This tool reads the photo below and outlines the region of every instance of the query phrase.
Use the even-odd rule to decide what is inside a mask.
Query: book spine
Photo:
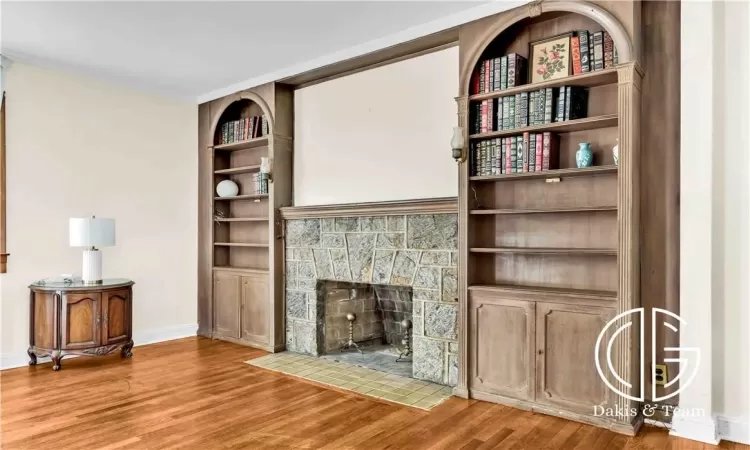
[[[604,31],[603,34],[603,57],[604,61],[603,65],[605,69],[608,68],[612,68],[614,65],[614,44],[611,36],[608,32]]]
[[[517,93],[514,97],[514,123],[517,127],[521,127],[521,101],[521,95]]]
[[[469,176],[475,176],[476,174],[476,170],[475,172],[476,167],[475,148],[475,143],[471,141],[469,148],[469,159],[468,157],[469,165]]]
[[[582,73],[590,72],[590,68],[589,47],[590,45],[589,34],[587,30],[578,30],[578,35],[580,43],[580,53],[581,69]]]
[[[566,88],[563,86],[558,89],[557,109],[555,116],[555,121],[557,122],[565,120],[564,117],[565,113],[566,101]]]
[[[600,70],[604,68],[603,53],[603,32],[600,31],[593,34],[593,40],[594,56],[593,60],[594,64],[593,66],[593,70]]]
[[[527,92],[520,93],[520,101],[521,105],[520,112],[520,121],[519,125],[522,127],[525,127],[529,125],[528,117],[528,113],[529,101]]]
[[[479,73],[476,69],[472,74],[471,84],[472,88],[472,94],[479,94],[480,92],[480,86]]]
[[[615,65],[619,64],[619,61],[618,52],[616,47],[613,42],[613,62]]]
[[[507,88],[511,88],[515,86],[517,65],[517,56],[514,52],[513,54],[507,55],[508,61]]]
[[[516,65],[516,76],[515,85],[518,86],[522,85],[526,83],[527,71],[527,59],[520,55],[516,55],[517,60]]]
[[[481,118],[480,133],[484,133],[487,132],[488,127],[487,122],[488,104],[488,100],[483,100],[481,104]]]
[[[494,108],[495,102],[491,99],[486,103],[488,104],[487,121],[487,131],[489,132],[494,131],[495,113]]]
[[[559,135],[548,132],[546,132],[545,141],[549,139],[549,169],[554,170],[559,168]]]
[[[500,90],[501,80],[501,58],[495,58],[494,60],[495,64],[495,68],[494,73],[495,76],[493,86],[493,91],[497,91]]]
[[[509,129],[513,129],[516,128],[515,111],[515,96],[510,96],[508,100],[509,106]]]
[[[500,159],[499,163],[501,167],[501,173],[508,173],[507,171],[508,169],[507,154],[505,150],[505,138],[500,138],[499,143],[499,149]]]
[[[506,140],[506,151],[510,156],[510,168],[509,173],[516,173],[516,168],[517,164],[516,159],[516,150],[513,144],[513,139],[509,136]]]
[[[536,104],[536,92],[529,92],[529,102],[528,111],[529,121],[529,125],[532,126],[536,125],[536,114],[535,110]]]
[[[522,145],[523,161],[523,172],[530,172],[529,147],[529,142],[530,136],[529,138],[530,132],[524,132],[523,134],[521,147]]]
[[[484,62],[481,62],[479,68],[479,79],[478,83],[479,87],[477,93],[484,93],[485,91],[485,66]]]
[[[508,56],[504,56],[501,58],[500,89],[502,90],[507,89],[508,85],[507,86],[508,68]]]
[[[490,60],[486,60],[484,61],[485,69],[485,88],[484,92],[486,93],[491,92],[492,87],[490,83]]]
[[[569,86],[564,87],[565,95],[568,100],[564,105],[563,114],[563,120],[569,120],[571,119],[570,115],[570,111],[573,104],[572,92],[572,88],[573,87]]]
[[[489,89],[490,91],[494,91],[495,82],[495,62],[496,60],[494,58],[489,60],[489,84],[490,88]]]
[[[536,141],[535,137],[535,133],[530,133],[529,138],[529,145],[527,150],[528,154],[529,162],[529,172],[535,172],[535,147],[536,149],[535,141]]]
[[[545,121],[546,93],[545,89],[540,89],[537,95],[537,124],[544,124]]]
[[[510,129],[510,106],[509,97],[502,97],[503,123],[503,129],[506,130]]]
[[[581,59],[580,42],[580,38],[577,36],[573,36],[571,39],[571,46],[573,66],[573,74],[576,75],[582,73]]]
[[[489,158],[489,174],[491,175],[495,175],[496,155],[496,149],[493,144],[493,141],[487,141],[488,149],[490,157]]]
[[[544,123],[547,124],[551,123],[553,118],[554,93],[554,88],[546,88],[545,93],[545,104],[544,119]]]
[[[265,136],[269,134],[269,123],[267,118],[266,115],[263,115],[262,118],[262,127],[263,135]]]
[[[542,171],[542,151],[543,149],[542,134],[536,133],[535,152],[535,171]]]
[[[517,156],[517,172],[520,173],[528,171],[524,169],[524,152],[523,137],[524,136],[520,135],[515,137],[515,148]]]
[[[502,130],[502,105],[500,99],[494,99],[490,100],[493,104],[493,108],[495,112],[495,117],[494,130]]]

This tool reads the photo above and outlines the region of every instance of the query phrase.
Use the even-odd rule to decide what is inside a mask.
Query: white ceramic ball
[[[219,197],[233,197],[237,195],[239,191],[239,188],[237,184],[231,180],[223,180],[216,186],[216,191]]]

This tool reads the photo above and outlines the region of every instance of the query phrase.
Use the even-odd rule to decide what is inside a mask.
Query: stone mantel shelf
[[[280,208],[281,216],[284,220],[291,219],[345,217],[370,216],[379,216],[405,214],[456,214],[458,210],[457,197],[444,197],[442,198],[409,200],[347,204],[286,207]]]

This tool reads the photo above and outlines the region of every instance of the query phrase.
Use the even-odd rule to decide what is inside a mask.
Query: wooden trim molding
[[[339,217],[374,216],[409,214],[454,214],[458,212],[458,201],[456,197],[444,197],[446,198],[424,199],[348,204],[310,206],[292,207],[285,207],[279,209],[283,220],[295,219]]]

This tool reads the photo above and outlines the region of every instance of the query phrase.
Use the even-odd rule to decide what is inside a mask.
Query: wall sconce
[[[466,160],[464,150],[464,138],[463,131],[462,127],[453,127],[453,135],[451,140],[452,156],[458,164]]]
[[[266,157],[261,157],[260,173],[270,182],[272,182],[272,174],[271,176],[272,167],[270,158]]]

